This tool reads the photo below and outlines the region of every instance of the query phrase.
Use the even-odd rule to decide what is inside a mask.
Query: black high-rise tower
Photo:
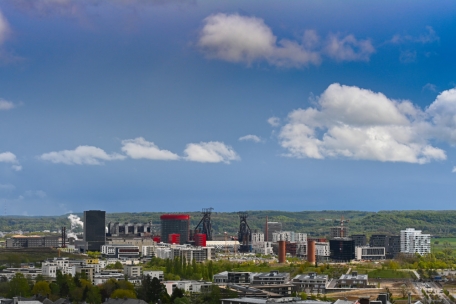
[[[85,249],[89,251],[101,251],[101,246],[105,245],[106,239],[106,227],[105,220],[106,212],[98,210],[90,210],[88,211],[84,211],[84,232],[83,239],[85,243]]]

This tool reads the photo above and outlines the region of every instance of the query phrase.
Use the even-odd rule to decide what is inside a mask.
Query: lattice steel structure
[[[204,208],[202,209],[202,213],[203,217],[195,228],[195,234],[199,232],[206,235],[206,240],[208,241],[212,241],[213,239],[212,229],[211,214],[214,209],[212,207],[210,208]]]
[[[239,212],[238,214],[240,219],[240,223],[238,235],[238,240],[241,244],[239,251],[242,252],[250,252],[251,250],[251,230],[247,222],[248,214],[245,212]]]

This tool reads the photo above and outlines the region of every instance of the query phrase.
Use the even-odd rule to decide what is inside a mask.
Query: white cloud
[[[428,83],[424,85],[422,89],[424,92],[424,90],[428,90],[434,92],[438,91],[437,90],[437,89],[436,85],[429,83]]]
[[[4,16],[2,12],[0,10],[0,44],[3,44],[10,34],[11,30],[9,24],[7,20]]]
[[[456,173],[456,165],[454,168],[453,166],[452,173]]]
[[[442,92],[438,95],[436,99],[429,107],[426,112],[432,121],[434,126],[432,135],[437,138],[446,141],[452,145],[456,145],[456,89],[451,89]]]
[[[0,110],[9,110],[14,108],[16,106],[11,102],[7,101],[3,99],[0,99]]]
[[[375,49],[369,39],[363,40],[357,40],[354,35],[348,35],[340,39],[339,36],[333,34],[328,37],[326,44],[325,51],[328,56],[338,61],[369,61],[371,55],[375,53]]]
[[[267,121],[271,126],[276,127],[280,125],[280,119],[277,117],[270,117]]]
[[[206,163],[216,163],[223,162],[228,164],[234,160],[240,160],[240,158],[234,150],[230,147],[221,142],[202,142],[198,143],[189,143],[184,151],[185,155],[185,159],[189,161],[201,162]]]
[[[22,167],[17,159],[16,155],[10,152],[2,152],[4,153],[0,153],[0,162],[8,163],[12,164],[12,168],[16,171],[18,171],[22,170]]]
[[[208,17],[204,20],[205,24],[200,34],[198,45],[206,54],[210,58],[215,58],[225,60],[231,62],[241,62],[249,65],[254,62],[264,60],[275,66],[284,67],[299,67],[311,64],[319,64],[321,59],[319,54],[305,47],[315,43],[318,38],[314,32],[308,32],[304,35],[302,44],[295,41],[284,39],[277,41],[277,37],[273,34],[271,29],[260,18],[241,16],[237,14],[230,15],[219,13]]]
[[[0,184],[0,190],[8,191],[12,191],[13,190],[16,188],[14,185],[10,184]]]
[[[126,153],[130,157],[134,159],[143,159],[141,158],[156,160],[177,160],[180,158],[178,155],[171,152],[167,150],[162,150],[157,147],[153,142],[147,142],[143,137],[139,137],[134,139],[124,140],[122,142],[123,148],[122,146],[122,151]]]
[[[415,43],[420,43],[424,44],[436,42],[440,40],[435,31],[431,26],[426,26],[426,32],[418,36],[405,35],[395,34],[389,42],[396,44],[399,44],[408,42]]]
[[[250,135],[246,135],[239,138],[240,141],[252,141],[258,143],[262,141],[261,138],[255,135],[254,135],[248,134]]]
[[[318,108],[297,109],[291,112],[288,117],[288,122],[281,130],[279,135],[280,143],[288,152],[287,156],[302,158],[313,158],[322,159],[330,157],[346,157],[344,158],[394,162],[425,163],[434,160],[446,160],[446,154],[443,150],[432,146],[429,141],[436,138],[432,134],[438,126],[439,122],[430,123],[428,116],[433,111],[440,113],[439,106],[454,110],[452,117],[456,117],[456,92],[445,95],[441,94],[435,103],[427,111],[423,111],[408,101],[401,101],[389,99],[385,95],[356,87],[345,86],[338,84],[332,84],[317,98]],[[442,117],[440,124],[448,126],[449,122],[446,117]],[[456,131],[453,137],[456,143]],[[450,100],[451,106],[445,103]]]
[[[48,161],[55,163],[61,163],[71,165],[75,164],[77,165],[81,165],[85,164],[90,165],[98,165],[103,164],[103,161],[121,160],[126,158],[124,157],[126,156],[115,153],[109,154],[103,150],[99,148],[92,146],[79,146],[73,150],[68,150],[56,151],[43,154],[38,158],[43,160]]]

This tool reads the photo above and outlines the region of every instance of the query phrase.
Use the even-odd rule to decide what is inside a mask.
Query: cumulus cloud
[[[0,162],[9,163],[11,164],[13,169],[16,171],[18,171],[22,170],[22,167],[17,159],[16,155],[10,152],[2,152],[4,153],[0,153]]]
[[[120,154],[115,153],[109,154],[103,150],[97,147],[91,146],[79,146],[73,150],[68,150],[56,151],[43,154],[39,157],[42,160],[49,161],[53,163],[59,163],[71,165],[85,165],[98,165],[103,164],[103,161],[107,161],[120,160],[125,159],[125,156]]]
[[[122,142],[123,148],[122,146],[122,151],[126,153],[130,157],[134,159],[142,159],[142,158],[154,160],[177,160],[180,158],[178,155],[171,152],[167,150],[162,150],[158,148],[159,147],[152,142],[146,141],[143,137],[139,137],[134,139],[124,140]]]
[[[435,160],[446,160],[446,154],[442,149],[432,146],[430,141],[444,138],[452,143],[456,143],[456,131],[452,131],[456,123],[456,90],[444,91],[429,108],[424,111],[417,107],[407,100],[393,100],[382,94],[359,88],[341,85],[336,83],[329,86],[317,100],[318,107],[314,108],[300,109],[292,111],[288,116],[288,123],[282,127],[279,137],[281,146],[288,151],[286,155],[299,158],[312,158],[321,159],[338,157],[389,162],[403,162],[423,164]]]
[[[255,135],[254,135],[248,134],[250,135],[246,135],[239,138],[240,141],[252,141],[258,143],[262,141],[261,138]]]
[[[14,108],[16,106],[11,102],[7,101],[3,99],[0,99],[0,111],[3,110],[9,110]]]
[[[321,60],[320,55],[307,47],[312,45],[318,37],[310,31],[304,35],[302,43],[285,39],[278,40],[270,28],[266,25],[262,19],[254,17],[248,17],[235,14],[229,15],[220,13],[207,17],[204,21],[204,26],[200,34],[198,45],[206,54],[210,58],[215,58],[225,60],[231,62],[241,62],[250,65],[252,62],[266,60],[269,64],[281,67],[299,67],[311,64],[319,64]]]
[[[276,117],[270,117],[267,121],[271,126],[276,127],[280,125],[280,118]]]
[[[374,47],[369,39],[364,40],[360,40],[356,39],[354,35],[348,35],[342,38],[339,37],[339,35],[332,34],[328,38],[325,49],[326,54],[330,57],[338,61],[369,61],[370,57],[375,51]]]
[[[250,65],[254,62],[265,61],[274,66],[290,68],[297,68],[310,65],[318,65],[322,60],[322,53],[338,61],[367,61],[376,50],[369,39],[363,40],[356,39],[354,35],[348,35],[344,37],[337,35],[330,35],[324,44],[315,30],[305,30],[301,40],[278,39],[273,33],[270,27],[260,18],[243,16],[236,14],[228,14],[218,13],[204,19],[204,25],[199,35],[198,45],[206,54],[208,58],[213,58]]]
[[[228,164],[234,160],[240,160],[240,158],[236,152],[229,146],[226,145],[222,142],[212,142],[208,142],[192,143],[188,144],[184,152],[186,160],[191,161],[207,163],[216,163],[223,162]]]

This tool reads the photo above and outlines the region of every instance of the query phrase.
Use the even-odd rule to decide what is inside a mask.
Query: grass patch
[[[413,276],[411,272],[405,271],[400,271],[389,269],[378,269],[376,270],[370,271],[368,274],[370,278],[374,279],[375,278],[384,278],[388,279],[405,278],[413,278]]]
[[[431,239],[431,252],[433,253],[442,252],[446,249],[450,249],[453,251],[452,252],[451,256],[456,257],[456,238],[435,238]]]
[[[49,248],[14,248],[8,249],[3,247],[0,251],[0,265],[5,265],[5,264],[9,267],[10,264],[30,263],[34,263],[41,262],[49,258],[59,257],[59,253],[57,249]],[[74,259],[79,259],[83,258],[82,256],[63,252],[59,252],[61,257],[66,257]]]

